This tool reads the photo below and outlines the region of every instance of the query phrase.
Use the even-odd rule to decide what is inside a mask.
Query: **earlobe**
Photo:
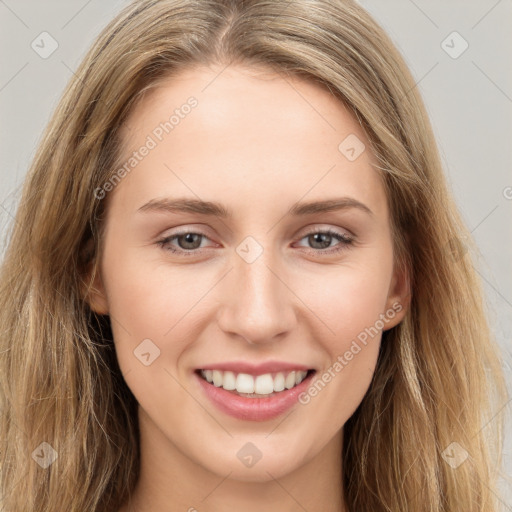
[[[404,267],[395,269],[390,287],[387,301],[385,314],[388,319],[384,330],[387,330],[399,324],[403,319],[409,310],[411,297],[411,292],[410,277],[408,269]]]
[[[89,276],[88,283],[84,283],[83,293],[84,299],[89,305],[90,309],[94,312],[100,315],[108,315],[109,311],[108,302],[102,278],[99,272],[95,267]]]
[[[99,258],[95,249],[95,241],[91,236],[86,243],[81,252],[81,260],[84,262],[82,267],[81,276],[80,290],[82,298],[89,306],[91,310],[99,315],[107,315],[109,311],[107,296],[100,271]]]
[[[90,290],[88,295],[86,299],[92,311],[100,315],[108,315],[109,311],[108,304],[105,295],[101,292],[94,288]]]

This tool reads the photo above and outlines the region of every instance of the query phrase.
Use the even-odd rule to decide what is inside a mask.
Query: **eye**
[[[328,254],[336,253],[347,248],[354,241],[353,237],[345,233],[336,231],[331,229],[323,229],[319,228],[308,233],[300,239],[302,240],[306,239],[312,246],[309,252]],[[193,256],[202,253],[202,241],[210,239],[205,234],[198,232],[188,231],[184,231],[166,237],[156,242],[160,247],[173,253],[185,256]],[[338,244],[332,246],[331,243],[337,240]],[[172,242],[177,242],[177,247]]]
[[[157,244],[166,250],[168,250],[173,253],[178,253],[186,256],[190,256],[203,252],[197,249],[201,248],[201,243],[203,239],[209,239],[205,234],[189,231],[185,231],[183,232],[174,234],[158,241]],[[177,248],[170,244],[176,240],[179,248]]]
[[[307,242],[312,246],[314,250],[308,252],[323,253],[330,253],[328,254],[336,253],[345,249],[354,242],[354,238],[348,234],[331,229],[324,229],[320,228],[312,231],[305,235],[301,240],[307,239]],[[338,240],[338,244],[331,246],[331,242]]]

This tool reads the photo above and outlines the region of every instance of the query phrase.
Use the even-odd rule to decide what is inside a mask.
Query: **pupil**
[[[322,249],[330,246],[331,236],[323,233],[317,233],[313,235],[314,244],[315,243],[317,243],[317,237]],[[327,238],[322,241],[323,237]]]
[[[196,238],[196,243],[197,241],[201,235],[196,234],[192,233],[188,233],[184,235],[181,236],[185,239],[184,247],[181,248],[193,249],[198,247],[197,244],[194,244],[194,238]],[[192,244],[192,247],[188,246],[188,244]]]

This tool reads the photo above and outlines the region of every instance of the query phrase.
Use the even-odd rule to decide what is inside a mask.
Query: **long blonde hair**
[[[498,350],[487,323],[481,287],[470,260],[477,251],[448,190],[428,117],[413,78],[396,48],[370,15],[353,0],[294,0],[288,3],[271,0],[139,0],[130,4],[102,31],[66,88],[29,169],[0,274],[0,407],[1,506],[7,511],[115,511],[127,500],[138,478],[139,456],[136,401],[123,379],[115,357],[109,318],[92,313],[85,298],[99,261],[106,201],[98,201],[93,192],[109,180],[119,164],[120,128],[143,93],[188,66],[213,63],[259,65],[323,85],[350,108],[365,131],[379,163],[389,202],[397,264],[410,269],[412,295],[409,312],[399,325],[385,332],[373,381],[360,406],[344,426],[343,466],[345,498],[349,512],[497,511],[495,476],[501,464],[502,422],[492,415],[507,397]],[[449,457],[468,458],[455,468]],[[46,468],[37,463],[38,457],[53,463]]]

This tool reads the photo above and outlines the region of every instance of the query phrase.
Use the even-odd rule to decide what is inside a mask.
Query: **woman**
[[[141,0],[128,5],[100,35],[70,83],[52,119],[27,178],[1,275],[2,494],[5,510],[135,511],[192,510],[456,511],[497,511],[493,472],[502,425],[490,420],[505,397],[504,378],[483,310],[481,291],[468,255],[456,249],[468,233],[447,190],[435,142],[421,98],[400,55],[375,21],[356,3],[347,1],[239,2],[224,0]]]

